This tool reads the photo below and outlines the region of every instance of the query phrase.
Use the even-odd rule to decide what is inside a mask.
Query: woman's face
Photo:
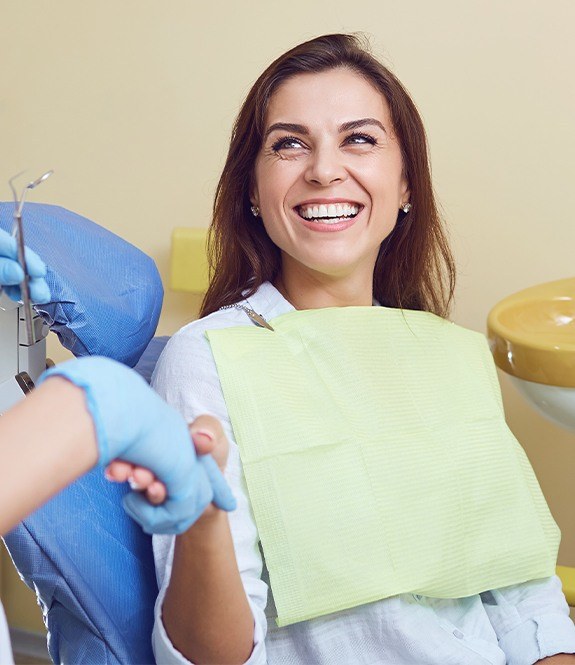
[[[349,69],[340,68],[316,74],[300,74],[286,81],[274,94],[269,105],[263,144],[256,161],[254,189],[251,193],[252,202],[258,206],[267,234],[282,252],[282,272],[297,271],[338,278],[358,275],[371,281],[380,244],[394,229],[399,208],[410,199],[403,172],[400,146],[394,134],[387,101],[369,82]]]

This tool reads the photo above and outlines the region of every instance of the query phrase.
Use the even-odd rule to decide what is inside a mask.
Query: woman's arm
[[[252,616],[251,622],[252,628],[250,639],[253,649],[247,662],[250,665],[264,665],[267,661],[265,639],[267,628],[267,621],[265,611],[268,590],[267,585],[261,578],[262,570],[262,560],[258,544],[257,532],[245,491],[237,448],[232,443],[226,473],[226,477],[236,497],[238,506],[236,510],[228,514],[229,531],[232,537],[236,563]],[[154,536],[154,552],[160,589],[155,612],[156,618],[153,634],[153,644],[157,662],[165,664],[184,665],[190,662],[190,654],[186,658],[175,648],[166,630],[163,609],[166,592],[171,582],[176,537]],[[229,640],[222,626],[214,626],[213,630],[218,630],[218,636],[214,636],[215,640]],[[186,618],[183,614],[181,620],[185,622]],[[190,617],[187,616],[189,626]]]
[[[216,664],[221,665],[241,664],[248,660],[253,648],[254,622],[237,563],[227,514],[212,504],[194,526],[176,539],[171,579],[166,594],[162,611],[164,627],[174,647],[188,659],[198,665]],[[211,452],[220,467],[224,472],[228,455],[228,443],[219,420],[209,416],[200,416],[195,420],[194,427],[209,447],[204,452]]]
[[[187,658],[198,665],[237,665],[248,661],[253,648],[254,621],[237,565],[227,515],[218,509],[216,513],[205,515],[186,533],[176,538],[172,575],[163,606],[163,623],[174,646]]]
[[[258,547],[257,533],[245,491],[238,450],[235,443],[211,351],[203,332],[203,321],[197,321],[173,336],[158,363],[152,382],[157,391],[189,421],[204,413],[210,412],[224,428],[213,433],[229,442],[229,455],[225,474],[238,504],[234,512],[224,515],[212,509],[189,532],[173,540],[156,536],[154,546],[160,589],[157,605],[153,641],[157,661],[164,663],[243,663],[249,659],[249,665],[261,665],[266,662],[265,646],[266,620],[264,612],[268,587],[261,579],[262,562]],[[222,467],[222,459],[214,451],[214,456]]]

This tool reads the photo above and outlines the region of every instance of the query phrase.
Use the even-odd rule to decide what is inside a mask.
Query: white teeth
[[[339,203],[335,204],[323,204],[312,206],[300,207],[298,210],[300,215],[306,219],[317,219],[321,218],[324,223],[332,223],[346,217],[353,217],[359,213],[359,207],[355,205],[347,203],[342,204]],[[328,219],[334,221],[327,221]]]

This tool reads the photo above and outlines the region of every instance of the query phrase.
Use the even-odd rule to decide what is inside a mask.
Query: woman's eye
[[[272,145],[272,149],[276,152],[284,150],[295,150],[300,149],[304,147],[303,143],[298,139],[294,137],[287,137],[278,140]]]
[[[366,144],[370,145],[374,145],[378,142],[373,136],[365,134],[352,134],[346,138],[346,143],[353,145],[362,145]]]

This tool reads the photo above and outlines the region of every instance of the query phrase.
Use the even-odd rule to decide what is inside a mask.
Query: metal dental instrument
[[[14,218],[14,223],[12,231],[12,236],[17,238],[17,249],[18,261],[24,273],[24,279],[20,286],[21,293],[25,318],[27,345],[30,346],[36,343],[36,337],[33,322],[34,317],[30,298],[29,279],[25,258],[25,246],[22,219],[22,212],[27,192],[36,187],[49,177],[55,171],[51,170],[46,172],[35,180],[30,182],[25,186],[19,200],[13,183],[23,172],[17,174],[9,180],[9,184],[12,191],[15,205]]]

